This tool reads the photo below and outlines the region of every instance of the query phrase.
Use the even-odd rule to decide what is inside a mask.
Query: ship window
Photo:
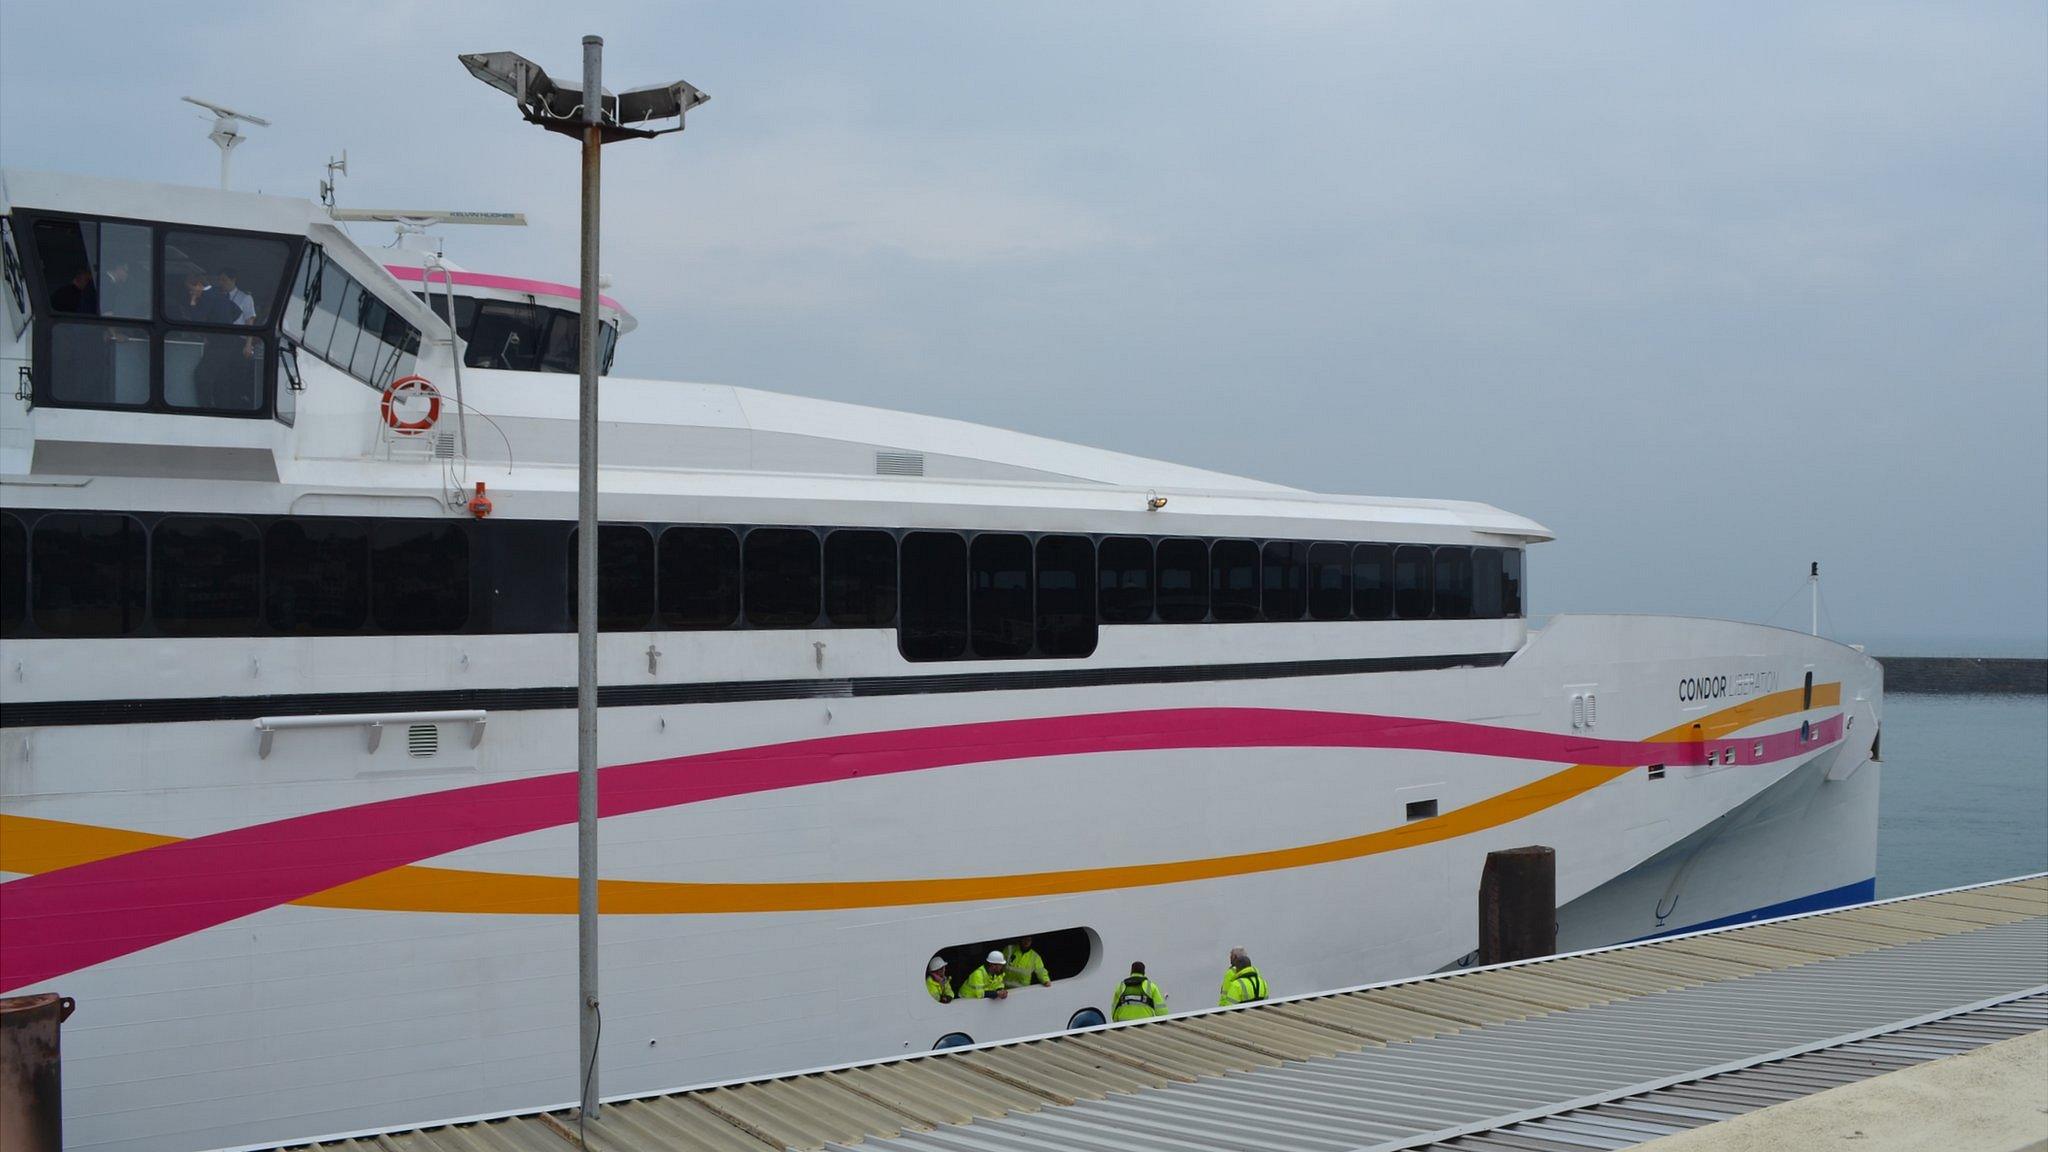
[[[1038,653],[1050,657],[1082,657],[1093,653],[1097,640],[1095,559],[1093,543],[1085,536],[1048,535],[1040,538],[1036,545],[1036,632]]]
[[[1310,616],[1318,620],[1343,620],[1351,616],[1351,548],[1343,544],[1325,543],[1310,544],[1308,551],[1308,608]]]
[[[1506,550],[1503,556],[1502,610],[1503,616],[1518,617],[1524,616],[1523,593],[1523,575],[1524,553],[1519,549]]]
[[[0,514],[0,635],[12,635],[19,629],[26,617],[27,585],[27,534],[22,522],[12,515]]]
[[[971,600],[969,604],[973,655],[984,658],[1005,658],[1023,656],[1031,649],[1033,630],[1033,616],[1030,543],[1022,534],[984,533],[974,537],[970,546]]]
[[[263,408],[268,342],[259,336],[222,332],[172,330],[164,335],[164,403],[172,408],[254,412]]]
[[[142,624],[146,606],[146,536],[142,525],[131,516],[101,513],[56,513],[42,516],[34,527],[31,590],[34,623],[41,632],[56,636],[114,636],[131,632]]]
[[[1160,620],[1170,622],[1201,622],[1207,618],[1210,577],[1208,544],[1200,539],[1166,539],[1159,542],[1157,548],[1157,610]]]
[[[731,625],[739,616],[741,597],[739,537],[729,529],[713,527],[679,527],[666,529],[660,539],[659,574],[659,608],[663,627],[678,629],[719,628]]]
[[[579,349],[580,343],[580,313],[544,307],[539,310],[546,320],[546,333],[540,351],[540,371],[574,374],[580,373]]]
[[[1473,571],[1470,550],[1464,547],[1446,546],[1436,548],[1434,559],[1434,613],[1440,618],[1467,618],[1472,614],[1473,598],[1472,593]]]
[[[66,315],[116,317],[147,321],[153,318],[151,292],[155,279],[153,273],[152,230],[147,226],[85,220],[37,220],[33,228],[39,268],[51,311]]]
[[[1142,623],[1150,620],[1153,612],[1153,550],[1150,540],[1136,537],[1106,537],[1098,545],[1098,602],[1100,619],[1106,623]]]
[[[281,309],[281,331],[302,344],[322,273],[325,251],[317,244],[307,243],[304,248],[299,264]]]
[[[1438,801],[1434,798],[1422,800],[1405,802],[1405,821],[1413,821],[1432,818],[1438,815]]]
[[[744,607],[748,624],[763,627],[809,627],[817,621],[820,605],[820,545],[816,534],[809,529],[761,528],[749,532],[744,539]]]
[[[598,623],[600,631],[632,631],[646,628],[655,606],[655,540],[648,530],[638,525],[603,524],[599,526],[597,569]],[[570,531],[566,570],[570,621],[579,621],[577,565],[578,561],[578,531]]]
[[[151,330],[147,326],[60,321],[51,326],[49,397],[54,403],[99,406],[146,406],[151,394]]]
[[[506,301],[484,300],[479,303],[464,361],[470,367],[534,372],[540,366],[540,353],[545,325],[540,309],[530,305]]]
[[[901,607],[899,627],[899,650],[906,659],[918,661],[952,659],[965,654],[968,636],[967,543],[958,533],[915,531],[904,535],[900,555]]]
[[[1472,549],[1472,594],[1471,617],[1493,619],[1503,616],[1502,592],[1504,586],[1503,571],[1503,551],[1496,548],[1479,547]]]
[[[1086,927],[1072,927],[1030,934],[1031,945],[1045,965],[1047,976],[1056,983],[1084,973],[1093,959],[1097,946],[1096,934]],[[949,978],[958,989],[975,969],[983,965],[991,952],[1003,952],[1028,937],[1020,934],[948,946],[938,950],[936,955],[947,963]]]
[[[167,516],[151,530],[151,617],[159,631],[169,634],[197,636],[246,635],[254,631],[260,616],[261,543],[255,524],[238,518],[201,516]]]
[[[343,634],[362,629],[368,610],[368,533],[360,523],[346,520],[280,520],[271,524],[264,534],[265,613],[270,630],[290,634]]]
[[[323,253],[316,272],[311,273],[314,296],[308,303],[310,309],[305,327],[303,346],[316,355],[326,357],[339,321],[341,305],[353,281],[339,266],[325,259]]]
[[[469,543],[465,525],[436,520],[395,519],[376,522],[371,529],[372,614],[378,628],[393,633],[441,633],[462,631],[468,621],[470,602]]]
[[[1422,619],[1431,615],[1432,593],[1432,568],[1431,549],[1423,546],[1402,546],[1395,550],[1393,565],[1394,601],[1395,614],[1402,619]]]
[[[842,627],[878,627],[894,622],[897,602],[897,565],[896,542],[888,532],[873,530],[842,530],[829,533],[824,544],[825,610],[831,624]]]
[[[1391,615],[1393,604],[1392,579],[1392,548],[1382,544],[1359,544],[1352,549],[1353,583],[1353,606],[1356,616],[1362,619],[1386,619]]]
[[[1268,541],[1261,550],[1261,608],[1264,618],[1271,621],[1292,621],[1301,619],[1306,608],[1307,545],[1301,542],[1283,541]]]
[[[1218,540],[1213,543],[1210,552],[1211,612],[1214,620],[1232,622],[1256,620],[1260,612],[1260,559],[1258,546],[1247,540]]]
[[[242,327],[265,327],[271,322],[292,246],[282,239],[204,232],[166,230],[163,242],[163,277],[166,318],[176,322]],[[195,282],[204,283],[206,290],[196,293],[191,290]]]

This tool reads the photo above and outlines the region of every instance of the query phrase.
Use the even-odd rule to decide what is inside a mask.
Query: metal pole
[[[1818,637],[1818,564],[1815,560],[1811,565],[1810,571],[1811,635]]]
[[[599,1110],[598,1064],[599,1016],[597,844],[598,838],[597,583],[598,531],[598,371],[600,163],[601,147],[601,36],[583,37],[584,124],[581,177],[581,261],[578,518],[578,942],[580,1047],[580,1110],[584,1118],[595,1118]]]

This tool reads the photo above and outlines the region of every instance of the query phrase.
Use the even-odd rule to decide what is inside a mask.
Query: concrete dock
[[[1702,1140],[1679,1151],[1793,1145],[1737,1143],[1760,1124],[1817,1132],[1883,1112],[1893,1076],[1981,1079],[1945,1060],[2048,1030],[2048,874],[1592,951],[1050,1036],[616,1101],[584,1133],[591,1150],[860,1149],[864,1152],[1041,1152],[1048,1149],[1321,1150],[1624,1148],[1662,1139]],[[484,1152],[574,1147],[574,1114],[558,1109],[288,1147]],[[1990,1104],[1955,1089],[1957,1106],[1996,1130],[2048,1136],[2048,1103],[1990,1088]],[[2010,1078],[2029,1068],[2022,1058],[1991,1055],[1987,1066]],[[2002,1102],[2003,1121],[1975,1115]]]

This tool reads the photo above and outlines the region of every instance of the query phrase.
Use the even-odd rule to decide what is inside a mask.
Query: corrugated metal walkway
[[[864,1152],[993,1152],[1010,1149],[1348,1149],[1410,1147],[1488,1133],[1566,1111],[1581,1112],[1812,1048],[1837,1048],[1883,1031],[2048,987],[2048,877],[2038,877],[1603,950],[1047,1038],[612,1103],[587,1130],[589,1148],[609,1152],[839,1147],[859,1141]],[[327,1142],[322,1148],[423,1152],[541,1149],[558,1152],[574,1139],[574,1119],[556,1112]]]
[[[2048,1029],[2048,995],[2035,995],[1834,1047],[1824,1048],[1555,1115],[1419,1146],[1425,1149],[1470,1152],[1579,1152],[1585,1149],[1618,1149],[1723,1120],[1768,1106]]]

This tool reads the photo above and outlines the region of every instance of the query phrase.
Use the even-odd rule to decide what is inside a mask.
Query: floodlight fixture
[[[547,129],[581,137],[590,125],[584,87],[554,79],[537,63],[513,51],[461,54],[460,61],[478,79],[514,97],[524,118]],[[686,112],[706,102],[710,96],[686,82],[678,81],[669,84],[638,88],[617,95],[599,85],[597,125],[602,142],[659,135],[682,130]]]
[[[703,91],[681,81],[613,94],[601,86],[603,39],[587,35],[583,40],[582,84],[570,87],[527,58],[513,52],[464,53],[459,59],[476,78],[514,97],[525,120],[581,140],[581,253],[578,463],[578,532],[575,562],[578,604],[598,603],[598,408],[600,156],[603,144],[682,131],[686,113],[710,99]],[[577,734],[577,851],[579,1069],[580,1081],[579,1125],[599,1112],[598,1043],[601,1026],[598,993],[598,892],[597,881],[598,801],[597,612],[585,611],[578,617]]]

